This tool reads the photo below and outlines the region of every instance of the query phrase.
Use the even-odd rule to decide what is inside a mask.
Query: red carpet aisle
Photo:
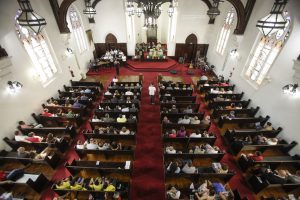
[[[138,133],[136,138],[137,146],[136,144],[135,158],[132,181],[131,190],[131,200],[164,200],[165,198],[164,178],[163,165],[162,138],[161,135],[160,118],[160,114],[158,102],[158,98],[156,98],[156,105],[150,105],[150,99],[148,93],[148,86],[152,81],[157,87],[156,80],[156,73],[144,73],[144,79],[143,86],[141,103],[141,107],[139,116]]]

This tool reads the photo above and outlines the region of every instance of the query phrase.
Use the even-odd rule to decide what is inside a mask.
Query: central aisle
[[[150,100],[148,92],[149,83],[153,82],[157,89],[157,82],[156,77],[157,73],[145,73],[144,76],[143,86],[141,100],[141,104],[139,116],[138,130],[137,132],[136,141],[135,160],[133,170],[131,192],[131,200],[151,200],[155,199],[164,200],[165,198],[164,172],[163,159],[163,152],[161,132],[160,115],[159,103],[157,97],[158,91],[156,91],[155,105],[150,105]]]

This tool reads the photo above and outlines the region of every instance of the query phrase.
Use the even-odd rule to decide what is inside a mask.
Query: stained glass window
[[[248,78],[252,81],[256,83],[257,85],[261,85],[268,72],[275,60],[289,35],[290,31],[290,25],[291,19],[287,12],[284,12],[284,16],[287,21],[285,29],[279,31],[269,36],[263,36],[260,40],[254,52],[248,68],[245,75]]]
[[[233,7],[229,10],[229,11],[225,19],[225,21],[220,33],[217,44],[216,49],[216,51],[222,55],[223,55],[230,35],[234,20],[235,16],[235,11]]]

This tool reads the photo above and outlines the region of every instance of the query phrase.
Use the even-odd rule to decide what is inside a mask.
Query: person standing
[[[116,69],[116,73],[118,77],[119,75],[119,69],[120,65],[119,67],[119,61],[117,60],[115,60],[114,64]]]
[[[150,103],[153,104],[154,104],[154,100],[156,89],[154,85],[152,84],[154,83],[151,83],[148,89],[149,91],[150,99]]]

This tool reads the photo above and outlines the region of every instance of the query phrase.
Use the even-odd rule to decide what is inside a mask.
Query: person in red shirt
[[[45,108],[42,113],[41,115],[44,116],[48,117],[52,117],[53,115],[53,114],[48,112],[50,111],[46,108]]]
[[[31,132],[27,135],[29,136],[24,140],[26,140],[33,143],[37,143],[42,141],[43,139],[44,138],[35,135],[35,133]]]
[[[248,153],[247,158],[254,161],[262,161],[264,159],[261,152],[257,151],[256,150],[255,154],[249,154]]]

